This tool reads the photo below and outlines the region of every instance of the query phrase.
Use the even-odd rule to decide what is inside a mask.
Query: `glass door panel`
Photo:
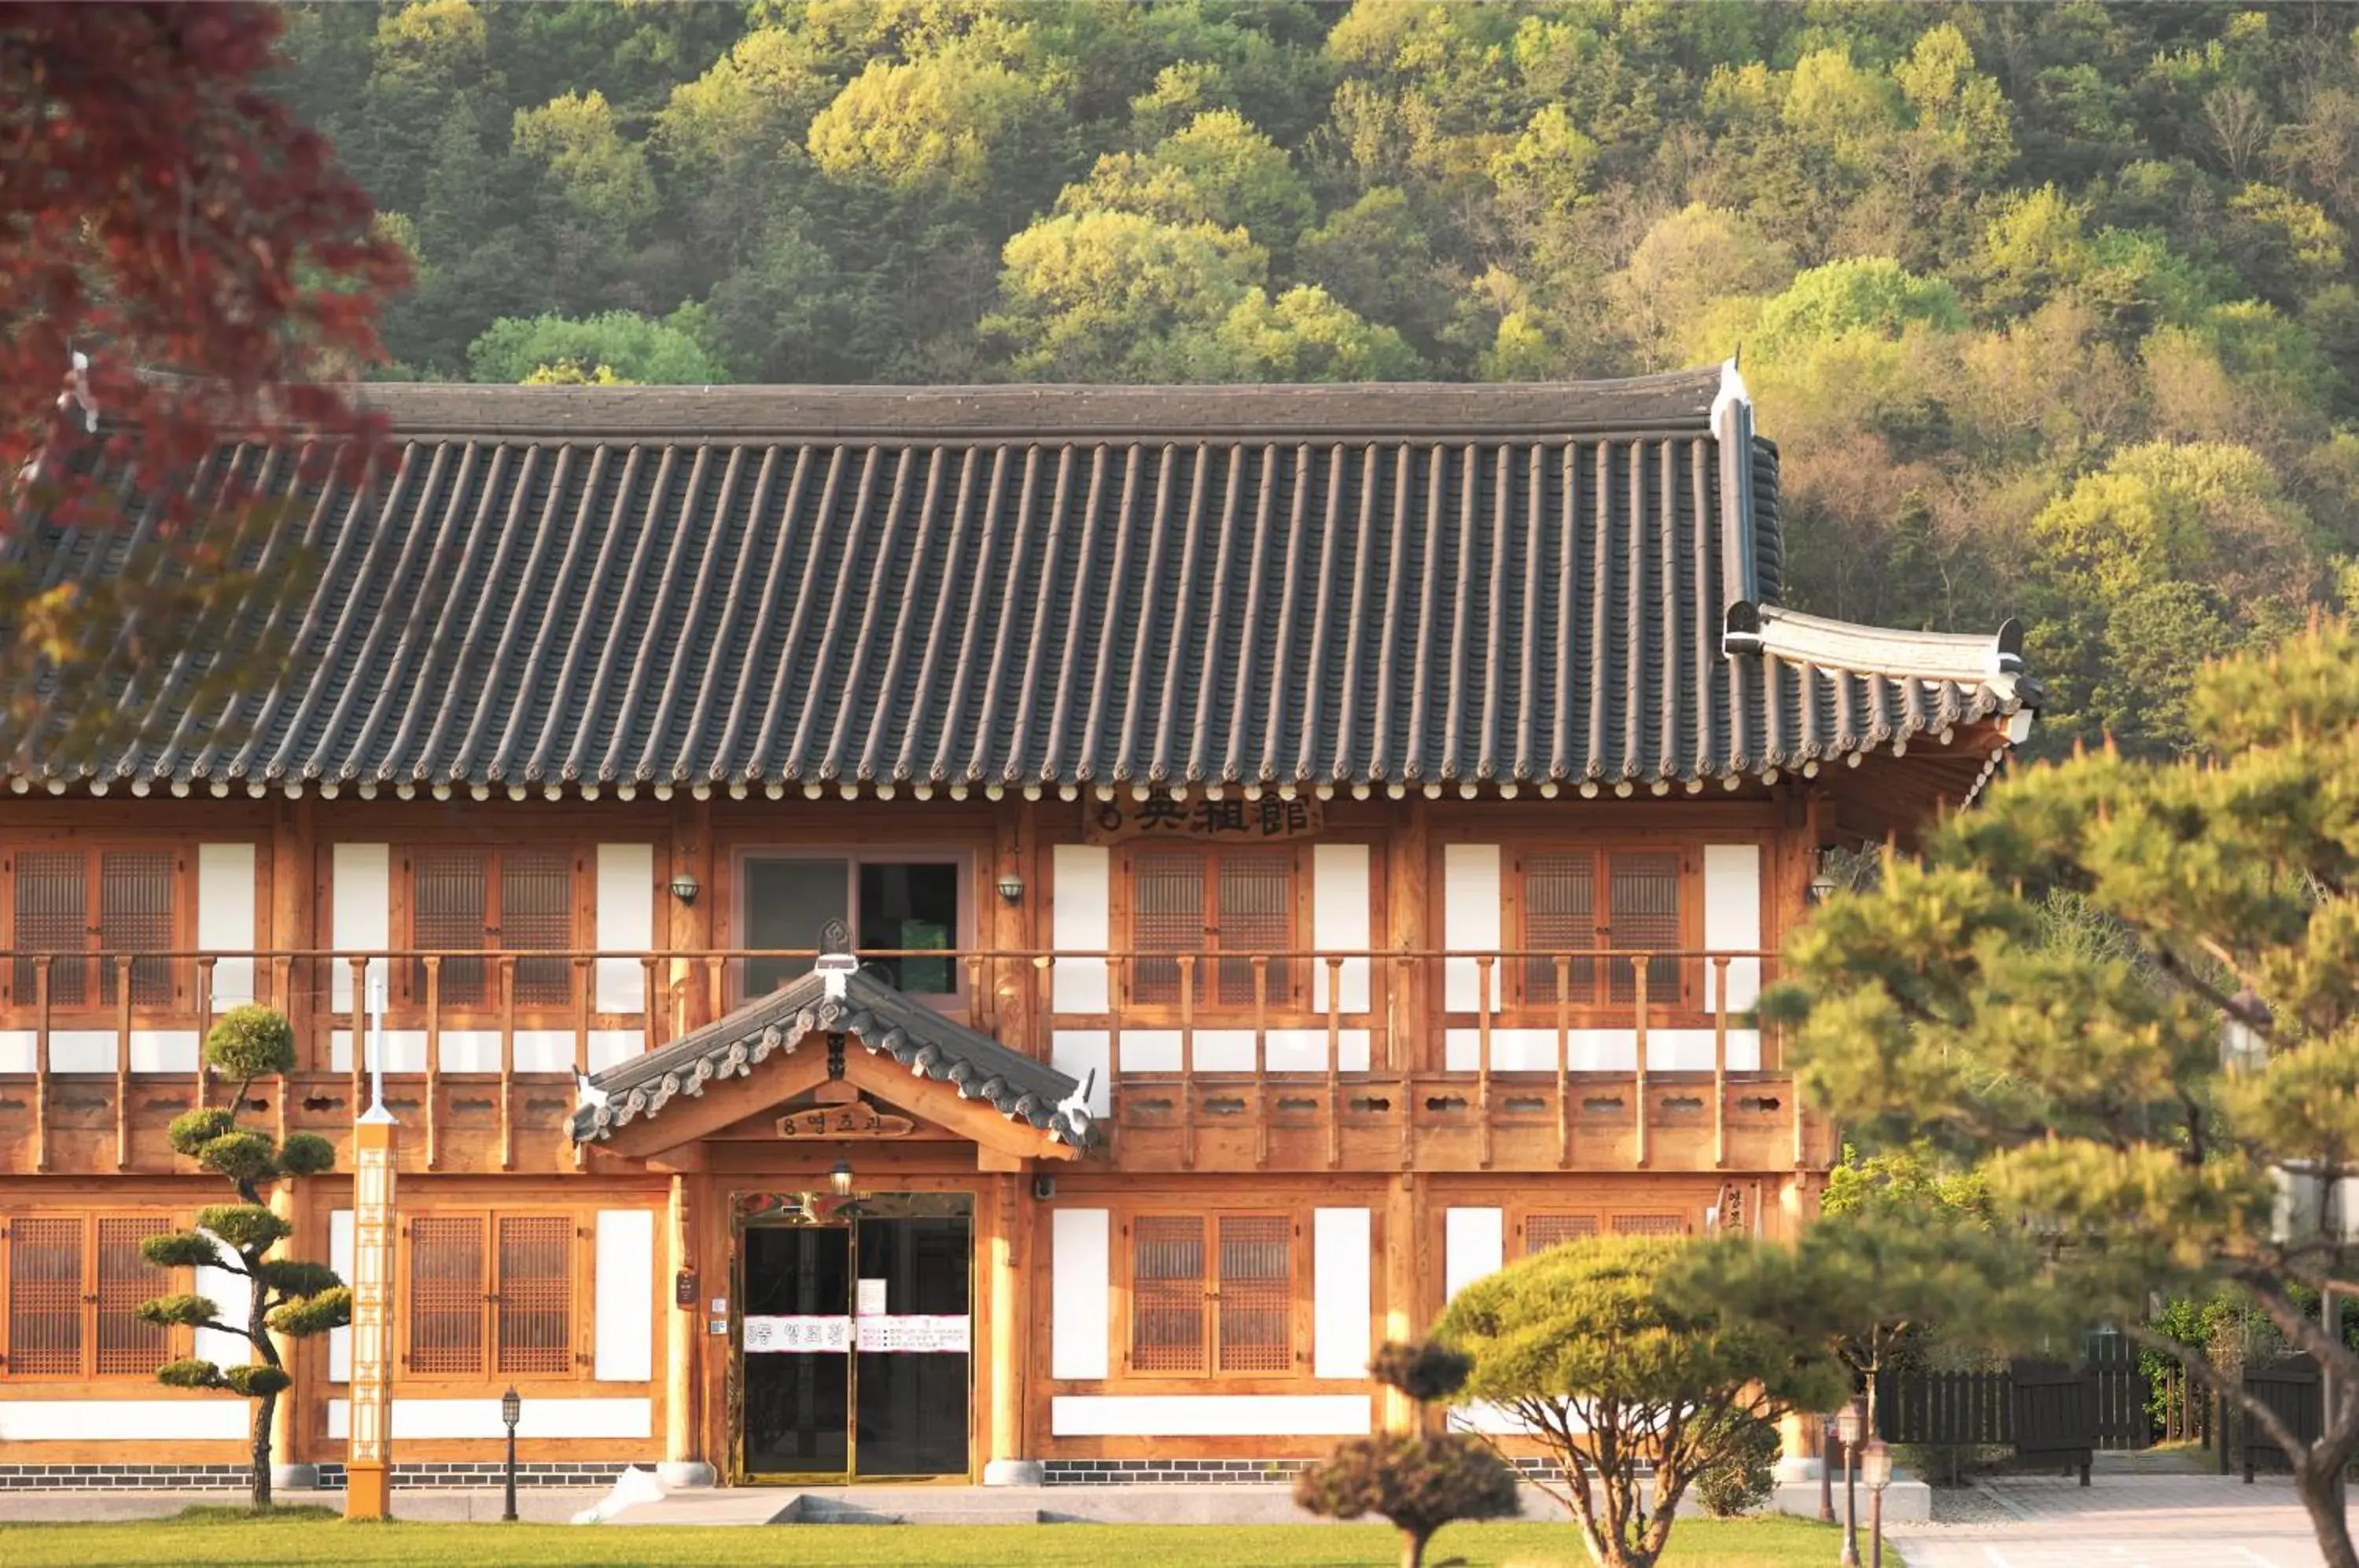
[[[856,1474],[863,1477],[954,1475],[967,1472],[971,1353],[970,1280],[970,1221],[964,1218],[864,1218],[857,1223],[859,1343],[856,1371]]]
[[[833,920],[850,924],[850,864],[849,860],[778,856],[749,856],[744,863],[744,946],[755,949],[821,949],[822,931]],[[745,996],[749,998],[766,996],[810,970],[810,960],[747,960],[745,968]]]
[[[743,1471],[751,1475],[841,1476],[849,1474],[849,1388],[852,1338],[850,1319],[852,1232],[843,1226],[756,1226],[745,1232],[742,1284]]]

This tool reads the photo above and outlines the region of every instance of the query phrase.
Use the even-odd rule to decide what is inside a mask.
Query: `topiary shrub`
[[[1767,1504],[1776,1490],[1774,1466],[1781,1450],[1781,1436],[1773,1422],[1742,1411],[1724,1411],[1714,1421],[1704,1440],[1709,1454],[1692,1486],[1700,1504],[1713,1517],[1724,1519],[1756,1511]]]
[[[1293,1494],[1298,1506],[1320,1516],[1347,1519],[1375,1514],[1389,1520],[1403,1534],[1403,1568],[1419,1568],[1431,1536],[1451,1521],[1510,1517],[1519,1509],[1516,1474],[1478,1438],[1464,1433],[1435,1437],[1382,1434],[1344,1441],[1326,1459],[1300,1473]],[[1463,1382],[1472,1364],[1467,1357],[1430,1342],[1414,1345],[1388,1343],[1375,1356],[1369,1370],[1378,1381],[1405,1392],[1420,1405],[1449,1398]]]
[[[173,1119],[168,1136],[176,1151],[235,1186],[238,1203],[207,1205],[198,1213],[196,1229],[145,1238],[140,1252],[150,1264],[168,1269],[215,1267],[245,1279],[245,1301],[229,1305],[193,1292],[162,1296],[139,1304],[136,1315],[149,1323],[206,1329],[246,1341],[251,1360],[225,1367],[193,1357],[168,1363],[156,1373],[159,1381],[176,1388],[225,1391],[250,1399],[255,1407],[250,1426],[253,1505],[265,1509],[270,1503],[269,1449],[278,1397],[291,1386],[276,1339],[311,1337],[349,1323],[350,1291],[324,1264],[269,1256],[290,1236],[290,1226],[266,1203],[265,1187],[333,1169],[335,1147],[314,1134],[295,1134],[279,1142],[262,1130],[239,1126],[236,1117],[252,1080],[291,1071],[296,1056],[294,1034],[286,1018],[267,1007],[243,1005],[224,1014],[204,1042],[211,1073],[236,1086],[230,1106],[192,1110]]]

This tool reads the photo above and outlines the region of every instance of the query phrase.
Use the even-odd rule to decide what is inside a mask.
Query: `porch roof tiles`
[[[1079,1149],[1090,1147],[1093,1127],[1076,1080],[903,994],[863,969],[815,970],[655,1051],[631,1058],[597,1074],[569,1122],[576,1142],[602,1141],[634,1121],[656,1117],[678,1096],[701,1096],[710,1083],[749,1075],[771,1056],[814,1049],[808,1037],[840,1032],[871,1054],[887,1056],[918,1078],[950,1083],[962,1098],[980,1100],[1008,1118]]]

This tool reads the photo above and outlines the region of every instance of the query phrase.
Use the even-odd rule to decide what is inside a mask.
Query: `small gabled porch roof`
[[[830,1075],[830,1050],[810,1047],[810,1036],[843,1036],[841,1074],[862,1088],[898,1103],[952,1132],[1017,1158],[1071,1159],[1091,1144],[1093,1127],[1079,1082],[928,1006],[838,956],[821,958],[812,972],[654,1051],[618,1064],[592,1078],[569,1126],[574,1140],[641,1155],[692,1140],[769,1103],[783,1102]]]

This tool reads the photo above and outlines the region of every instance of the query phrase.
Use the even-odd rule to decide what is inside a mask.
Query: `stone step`
[[[943,1488],[932,1494],[907,1492],[865,1492],[855,1495],[804,1491],[771,1519],[772,1523],[814,1525],[835,1524],[879,1525],[911,1524],[960,1526],[1041,1523],[1047,1516],[1037,1504],[996,1501],[987,1495],[977,1497],[971,1488]]]

